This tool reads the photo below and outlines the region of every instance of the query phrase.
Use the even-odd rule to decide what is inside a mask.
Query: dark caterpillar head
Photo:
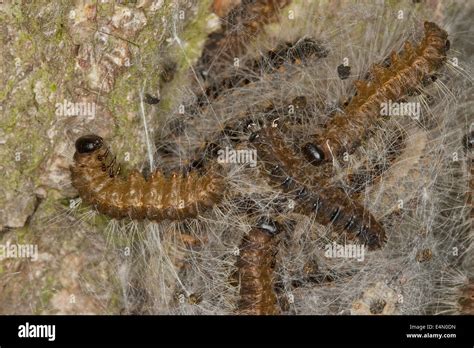
[[[343,64],[342,64],[337,67],[337,72],[340,79],[343,80],[347,79],[350,75],[351,71],[351,67],[350,66],[346,66]]]
[[[146,92],[144,100],[145,102],[146,103],[151,105],[158,104],[160,102],[160,98],[155,97],[147,93]]]
[[[302,150],[303,154],[310,163],[314,165],[318,165],[322,163],[325,160],[324,153],[320,147],[319,146],[312,143],[306,143],[302,148]]]
[[[474,147],[474,130],[472,130],[463,137],[463,141],[464,149],[467,151],[472,150]]]
[[[76,140],[75,145],[76,151],[81,154],[90,153],[95,151],[99,149],[103,146],[103,140],[100,136],[92,134],[91,134],[80,137]]]
[[[249,137],[249,142],[252,143],[259,143],[261,138],[259,132],[253,132]]]

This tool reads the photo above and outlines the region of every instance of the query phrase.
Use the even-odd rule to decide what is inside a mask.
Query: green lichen
[[[25,183],[32,181],[34,187],[40,184],[41,165],[54,147],[51,143],[47,133],[58,120],[54,104],[72,93],[66,88],[75,78],[74,44],[68,33],[68,13],[72,5],[69,1],[49,2],[44,0],[31,3],[15,1],[8,5],[0,13],[1,22],[17,30],[14,39],[8,42],[8,50],[16,60],[7,61],[3,69],[2,84],[0,88],[0,102],[4,103],[0,123],[3,133],[9,135],[6,144],[0,145],[0,163],[6,167],[6,174],[0,178],[0,186],[9,192],[21,190]],[[171,31],[173,3],[166,2],[157,13],[147,13],[147,24],[132,41],[138,46],[130,44],[133,66],[122,69],[116,78],[114,88],[107,97],[107,106],[114,116],[116,123],[115,135],[117,140],[114,145],[118,155],[123,156],[125,151],[130,152],[130,161],[124,163],[130,167],[144,162],[145,144],[136,139],[142,139],[143,129],[138,94],[146,78],[147,92],[160,90],[162,82],[160,78],[163,61],[162,51],[169,50],[167,40]],[[64,227],[61,223],[45,228],[44,218],[58,216],[58,206],[69,209],[70,200],[59,201],[62,197],[60,192],[48,188],[47,194],[29,225],[15,230],[15,237],[21,244],[38,243],[43,251],[54,255],[60,263],[62,253],[75,252],[81,253],[81,238],[79,233],[62,233]],[[199,3],[196,18],[189,19],[183,30],[179,34],[184,47],[173,46],[178,68],[169,92],[164,93],[159,109],[170,110],[178,102],[173,90],[185,82],[189,68],[198,58],[208,33],[207,25],[212,1],[207,0]],[[27,281],[22,287],[13,287],[2,292],[6,299],[15,299],[37,314],[49,312],[51,299],[60,287],[57,265],[51,264],[46,272],[37,279],[31,287]],[[101,238],[112,238],[112,244],[121,249],[129,246],[132,251],[136,242],[144,238],[143,234],[128,235],[121,233],[105,236],[106,227],[110,225],[110,218],[98,213],[85,230],[104,234]],[[123,305],[119,279],[110,274],[110,298],[107,302],[108,312],[118,313]],[[106,18],[111,16],[114,10],[112,2],[99,2],[97,18]],[[101,277],[92,273],[85,278],[94,285],[101,281]],[[0,275],[11,272],[12,268],[2,262],[0,266]],[[160,126],[159,119],[150,117],[150,128],[155,129]],[[42,86],[41,93],[45,98],[44,103],[35,92],[35,86]],[[16,151],[23,153],[20,161],[14,161]],[[18,274],[15,279],[17,283],[24,281],[24,275]],[[0,207],[6,203],[1,197]],[[54,238],[55,245],[47,244]],[[152,108],[147,105],[147,112],[151,112]]]
[[[132,49],[141,65],[134,65],[117,78],[113,91],[109,95],[108,107],[114,115],[117,121],[115,136],[121,139],[125,150],[131,153],[131,162],[124,164],[129,167],[143,162],[145,147],[144,142],[137,142],[137,139],[142,139],[143,126],[141,116],[139,115],[140,109],[138,94],[146,79],[147,90],[158,90],[160,85],[160,73],[162,57],[156,55],[162,50],[163,41],[149,40],[162,30],[171,29],[163,27],[162,15],[172,19],[172,9],[171,4],[167,4],[160,11],[161,15],[150,18],[146,27],[142,30],[134,41],[140,47]],[[212,1],[208,0],[200,2],[196,17],[189,21],[181,35],[184,50],[179,46],[175,46],[178,69],[176,77],[167,90],[171,91],[182,84],[190,67],[199,57],[204,42],[209,32],[207,26]],[[175,93],[164,92],[160,105],[160,115],[170,111],[176,103]],[[150,129],[156,129],[159,125],[160,118],[151,120]],[[134,91],[134,101],[130,102],[126,97],[130,94],[130,91]],[[136,115],[130,120],[129,115]],[[167,37],[163,35],[162,40]]]
[[[51,299],[54,295],[57,283],[56,278],[52,274],[48,274],[43,280],[43,285],[40,290],[39,299],[34,310],[34,314],[42,314],[45,310],[49,309]]]
[[[8,82],[7,80],[6,85],[0,92],[0,102],[4,102],[13,89],[15,82],[13,78],[14,77],[9,77]]]
[[[111,293],[109,300],[108,298],[107,307],[107,313],[112,314],[119,314],[124,306],[123,303],[123,296],[122,296],[120,291],[115,292]],[[116,289],[120,289],[121,285],[117,280],[115,286]]]
[[[19,244],[28,244],[32,243],[33,240],[29,226],[24,226],[24,227],[16,229],[15,232],[16,242]]]
[[[206,0],[199,3],[196,17],[192,19],[188,22],[180,36],[181,45],[175,43],[173,56],[177,57],[177,70],[174,80],[167,85],[166,92],[162,94],[162,99],[160,103],[161,114],[165,114],[170,112],[176,108],[178,100],[176,98],[176,90],[181,86],[189,84],[189,69],[197,60],[200,57],[204,43],[210,31],[208,27],[209,18],[215,15],[211,13],[212,1]]]

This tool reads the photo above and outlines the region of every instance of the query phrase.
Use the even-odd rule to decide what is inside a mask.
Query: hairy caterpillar
[[[197,65],[197,69],[205,80],[206,79],[220,73],[220,69],[224,66],[228,65],[235,57],[240,57],[245,50],[245,43],[254,38],[263,29],[264,25],[278,20],[278,11],[289,4],[292,0],[265,0],[259,1],[247,0],[243,0],[240,5],[232,9],[221,21],[221,29],[211,34],[205,43],[202,55]],[[236,26],[240,29],[236,31]]]
[[[202,167],[204,163],[216,157],[218,150],[222,148],[223,144],[230,144],[235,145],[247,140],[251,127],[256,124],[264,124],[273,121],[279,114],[283,114],[290,104],[299,111],[303,111],[306,106],[306,98],[303,96],[297,96],[285,102],[283,107],[278,107],[271,103],[260,106],[255,110],[246,110],[244,114],[239,118],[231,119],[225,122],[220,129],[212,133],[204,143],[196,152],[194,161],[191,162],[189,169]]]
[[[469,281],[460,291],[461,293],[458,302],[460,313],[466,315],[474,315],[474,281],[470,278]]]
[[[211,170],[203,177],[194,171],[185,176],[175,173],[166,178],[161,172],[156,171],[146,180],[136,169],[125,179],[119,177],[120,166],[116,162],[102,138],[96,135],[88,135],[78,138],[75,144],[74,164],[70,167],[73,186],[79,191],[79,195],[86,203],[96,206],[99,212],[117,219],[128,217],[139,220],[144,219],[159,221],[167,219],[173,220],[194,217],[201,211],[212,206],[222,198],[223,180]]]
[[[240,246],[240,251],[238,260],[236,264],[240,280],[240,299],[238,305],[238,313],[242,314],[265,315],[269,315],[278,314],[277,298],[273,288],[274,284],[273,271],[275,264],[275,235],[279,233],[281,228],[278,223],[271,221],[260,221],[255,228],[251,229],[248,235],[244,236]]]
[[[298,169],[304,167],[302,160],[288,148],[281,137],[275,133],[275,127],[265,127],[257,133],[251,135],[250,140],[257,149],[260,160],[263,160],[268,171],[270,179],[280,185],[284,191],[290,193],[298,204],[297,211],[307,215],[314,214],[317,221],[326,225],[332,223],[336,228],[341,228],[358,238],[361,243],[365,244],[372,250],[382,247],[385,241],[385,230],[371,214],[356,202],[349,199],[344,192],[334,187],[324,187],[313,190],[304,185],[299,177],[301,173]]]
[[[381,102],[397,101],[418,89],[422,83],[441,67],[446,58],[446,53],[449,48],[448,34],[432,22],[424,22],[425,35],[419,47],[414,47],[407,40],[404,45],[404,52],[400,55],[392,51],[390,58],[390,66],[374,65],[371,71],[373,81],[355,81],[357,93],[350,101],[343,112],[338,113],[332,117],[321,134],[317,134],[314,142],[309,142],[302,146],[302,151],[309,162],[315,165],[329,161],[345,152],[351,153],[367,135],[371,125],[380,115]]]
[[[233,88],[243,87],[246,85],[258,81],[261,77],[262,70],[266,73],[272,73],[276,71],[285,64],[294,64],[297,62],[303,62],[313,57],[319,58],[323,58],[327,56],[328,52],[321,44],[309,38],[304,38],[295,42],[289,42],[280,45],[274,50],[269,51],[266,55],[252,61],[244,63],[244,66],[238,69],[234,69],[228,74],[224,75],[224,77],[211,83],[205,90],[205,94],[198,95],[197,105],[202,106],[209,100],[217,98],[221,92]]]

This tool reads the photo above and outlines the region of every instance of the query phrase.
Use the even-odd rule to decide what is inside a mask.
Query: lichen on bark
[[[0,259],[0,313],[50,314],[59,313],[119,313],[123,310],[120,285],[116,277],[113,259],[118,256],[107,249],[102,219],[93,219],[85,223],[67,214],[69,201],[78,195],[70,184],[69,171],[76,137],[87,132],[96,132],[110,140],[120,159],[126,155],[125,168],[143,164],[146,154],[140,108],[139,91],[145,86],[144,92],[154,95],[158,94],[163,83],[159,76],[165,63],[164,52],[172,52],[171,56],[178,61],[175,84],[183,80],[184,73],[198,56],[209,30],[207,22],[212,17],[210,1],[180,3],[159,0],[123,2],[98,1],[5,1],[0,4],[0,114],[0,244],[30,243],[38,246],[39,259]],[[146,106],[146,117],[151,129],[160,128],[160,113],[168,111],[176,104],[173,93],[162,93],[162,105],[157,107]],[[77,103],[95,103],[95,115],[67,115],[58,111],[58,104]],[[176,24],[183,47],[178,46],[174,38]],[[182,22],[174,16],[184,11]]]

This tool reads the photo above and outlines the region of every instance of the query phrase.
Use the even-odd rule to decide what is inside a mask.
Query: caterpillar
[[[281,226],[276,222],[272,220],[269,221],[261,220],[256,227],[252,228],[248,234],[244,236],[239,249],[239,256],[236,264],[240,281],[240,298],[238,304],[237,312],[241,314],[258,315],[272,315],[279,314],[280,311],[277,305],[277,298],[273,288],[274,287],[273,270],[275,266],[276,243],[275,237],[281,230]]]
[[[367,135],[371,126],[380,115],[381,104],[390,101],[397,101],[419,89],[419,86],[441,67],[446,59],[446,53],[450,45],[447,32],[431,22],[424,22],[425,35],[420,45],[415,48],[409,41],[405,41],[403,53],[400,55],[394,52],[390,56],[390,65],[387,67],[377,64],[372,67],[371,73],[373,77],[372,81],[354,81],[357,93],[349,102],[343,112],[336,113],[327,123],[323,132],[316,134],[313,142],[308,142],[302,146],[302,151],[309,162],[314,165],[329,161],[345,152],[351,153]]]
[[[298,62],[304,62],[312,58],[323,58],[327,56],[328,50],[319,43],[309,38],[304,38],[294,42],[287,42],[278,46],[275,50],[271,50],[261,57],[246,63],[241,68],[232,70],[231,74],[227,74],[222,78],[213,82],[205,89],[205,93],[198,95],[197,104],[201,107],[209,100],[217,98],[221,92],[233,88],[238,88],[260,80],[262,70],[266,73],[274,73],[285,64],[295,64]]]
[[[461,314],[468,315],[474,315],[474,283],[473,279],[469,279],[467,283],[460,290],[460,295],[458,301],[459,310]]]
[[[270,180],[278,184],[286,192],[290,193],[298,205],[296,211],[308,215],[315,214],[315,220],[324,225],[331,224],[348,232],[359,239],[361,243],[367,245],[371,251],[382,247],[386,240],[385,231],[378,221],[369,212],[356,202],[349,199],[345,193],[337,188],[325,186],[318,188],[317,192],[313,191],[298,178],[301,174],[298,169],[304,167],[302,159],[288,148],[279,134],[275,134],[277,127],[266,127],[251,135],[249,140],[257,149],[259,159],[263,161],[268,171]]]
[[[222,198],[223,181],[212,169],[204,177],[193,171],[186,175],[174,173],[167,177],[157,170],[147,180],[137,170],[133,170],[126,179],[119,176],[120,166],[112,155],[108,147],[100,136],[89,134],[77,139],[75,145],[74,164],[70,167],[72,184],[78,191],[83,201],[96,207],[98,211],[113,218],[120,219],[127,217],[138,220],[147,219],[157,221],[161,221],[166,219],[173,220],[196,217],[199,212],[211,207]]]
[[[229,64],[234,58],[242,55],[245,51],[245,44],[263,30],[264,25],[278,20],[278,14],[279,10],[288,5],[292,0],[264,0],[260,1],[248,0],[244,0],[221,19],[221,29],[211,34],[204,44],[203,53],[197,64],[197,70],[205,80],[221,73],[220,69]],[[236,31],[236,27],[240,29]]]
[[[265,124],[274,120],[280,115],[284,113],[283,109],[287,109],[287,105],[293,105],[299,112],[306,108],[306,98],[303,96],[297,96],[285,102],[283,107],[278,107],[271,103],[259,106],[256,110],[248,110],[240,117],[235,119],[231,119],[225,122],[220,129],[212,132],[202,146],[196,151],[195,158],[190,164],[189,169],[201,167],[205,162],[217,156],[217,152],[221,148],[223,144],[227,144],[232,143],[233,145],[238,144],[247,139],[250,131],[249,130],[254,124]]]

